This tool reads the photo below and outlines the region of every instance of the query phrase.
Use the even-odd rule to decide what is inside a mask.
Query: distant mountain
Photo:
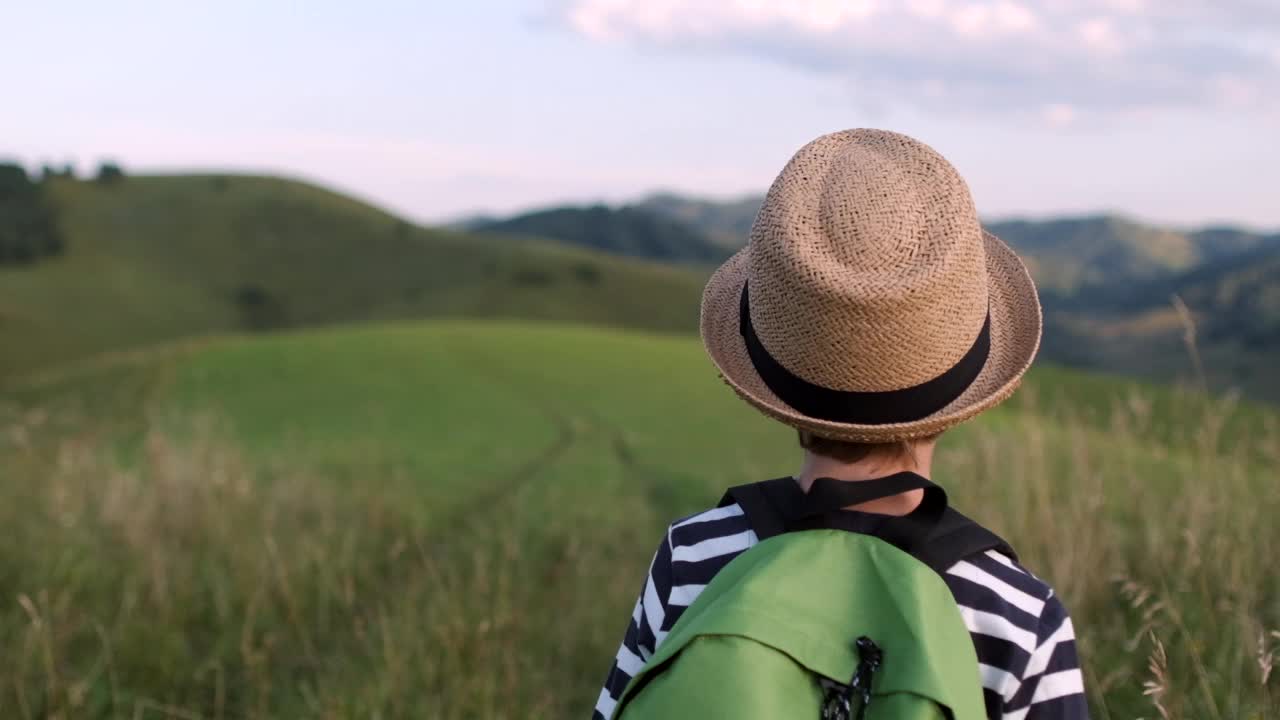
[[[1036,221],[1017,220],[986,223],[987,229],[1011,245],[1026,261],[1041,290],[1069,295],[1086,288],[1106,286],[1118,282],[1140,282],[1185,271],[1197,265],[1202,257],[1197,241],[1184,233],[1147,226],[1111,215]]]
[[[484,232],[534,238],[546,238],[624,256],[644,258],[678,263],[713,264],[727,257],[732,251],[714,243],[699,229],[678,218],[638,206],[607,207],[601,204],[587,207],[555,207],[531,212],[500,220],[477,220],[467,223],[471,229]]]
[[[1236,389],[1280,402],[1280,378],[1274,371],[1280,364],[1280,235],[1265,235],[1227,227],[1188,232],[1158,229],[1115,218],[1084,218],[1040,223],[991,223],[991,230],[1011,243],[1030,265],[1039,285],[1047,317],[1042,357],[1052,362],[1160,379],[1178,378],[1196,383],[1201,369],[1211,389]],[[1186,341],[1192,337],[1201,363],[1198,369]],[[1190,311],[1187,316],[1178,311],[1178,300]]]
[[[1201,265],[1185,273],[1135,289],[1123,302],[1115,303],[1115,311],[1149,312],[1165,304],[1175,295],[1197,314],[1200,322],[1199,334],[1209,343],[1232,342],[1247,350],[1280,351],[1280,235],[1265,238],[1262,243],[1246,251]]]
[[[1257,250],[1264,253],[1280,250],[1280,236],[1269,236],[1233,228],[1217,228],[1187,232],[1149,226],[1116,216],[1087,216],[1043,221],[1003,221],[986,223],[987,229],[1008,242],[1026,261],[1042,292],[1059,297],[1075,297],[1086,303],[1132,297],[1134,293],[1148,293],[1182,275]]]
[[[698,229],[717,245],[735,251],[746,243],[750,230],[763,199],[757,195],[746,196],[735,200],[719,201],[686,197],[674,193],[667,192],[653,194],[641,200],[636,206],[676,219]]]
[[[1213,262],[1239,256],[1248,251],[1269,249],[1280,250],[1280,232],[1272,234],[1262,234],[1231,227],[1210,227],[1190,232],[1191,237],[1197,242],[1204,262]]]

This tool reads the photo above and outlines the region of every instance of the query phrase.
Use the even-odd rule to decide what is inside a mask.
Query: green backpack
[[[720,505],[738,503],[761,541],[723,568],[680,618],[653,655],[627,686],[612,716],[616,720],[696,718],[835,720],[981,720],[986,717],[977,659],[972,640],[941,573],[961,558],[993,548],[1014,556],[1003,540],[948,507],[944,491],[919,475],[906,473],[856,484],[819,479],[806,496],[790,478],[732,488]],[[925,499],[915,512],[900,518],[843,512],[838,509],[918,488],[925,489]]]

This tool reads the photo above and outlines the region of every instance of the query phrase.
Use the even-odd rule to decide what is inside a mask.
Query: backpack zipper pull
[[[856,640],[855,645],[859,658],[859,662],[849,683],[842,688],[834,684],[828,691],[822,711],[821,720],[865,720],[866,707],[870,704],[873,675],[880,669],[883,658],[883,652],[870,638],[863,636]],[[856,718],[852,715],[853,695],[858,692],[860,703]]]
[[[883,652],[870,638],[863,636],[857,639],[855,644],[860,660],[848,688],[846,696],[850,702],[855,691],[859,692],[861,702],[855,720],[864,720],[866,711],[871,702],[873,675],[880,669],[883,659]]]

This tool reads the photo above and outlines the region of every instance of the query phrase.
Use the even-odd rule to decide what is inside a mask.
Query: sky
[[[108,158],[132,172],[240,171],[295,176],[347,191],[419,221],[438,222],[479,212],[504,213],[548,203],[632,200],[660,188],[723,199],[764,190],[798,147],[821,134],[851,127],[880,127],[909,134],[939,149],[968,180],[980,212],[989,218],[1107,211],[1177,226],[1224,222],[1280,230],[1280,1],[1262,0],[438,0],[148,2],[0,2],[10,61],[0,71],[0,157],[30,164],[75,162],[83,173]]]

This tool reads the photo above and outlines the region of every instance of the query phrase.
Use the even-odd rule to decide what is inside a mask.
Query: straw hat
[[[719,268],[708,283],[702,300],[701,333],[706,348],[727,383],[743,398],[770,417],[822,437],[859,442],[886,442],[934,435],[1011,396],[1038,350],[1043,321],[1035,287],[1024,265],[1005,243],[982,229],[967,185],[945,158],[918,140],[886,131],[861,129],[828,134],[801,148],[775,180],[754,223],[748,245]]]

